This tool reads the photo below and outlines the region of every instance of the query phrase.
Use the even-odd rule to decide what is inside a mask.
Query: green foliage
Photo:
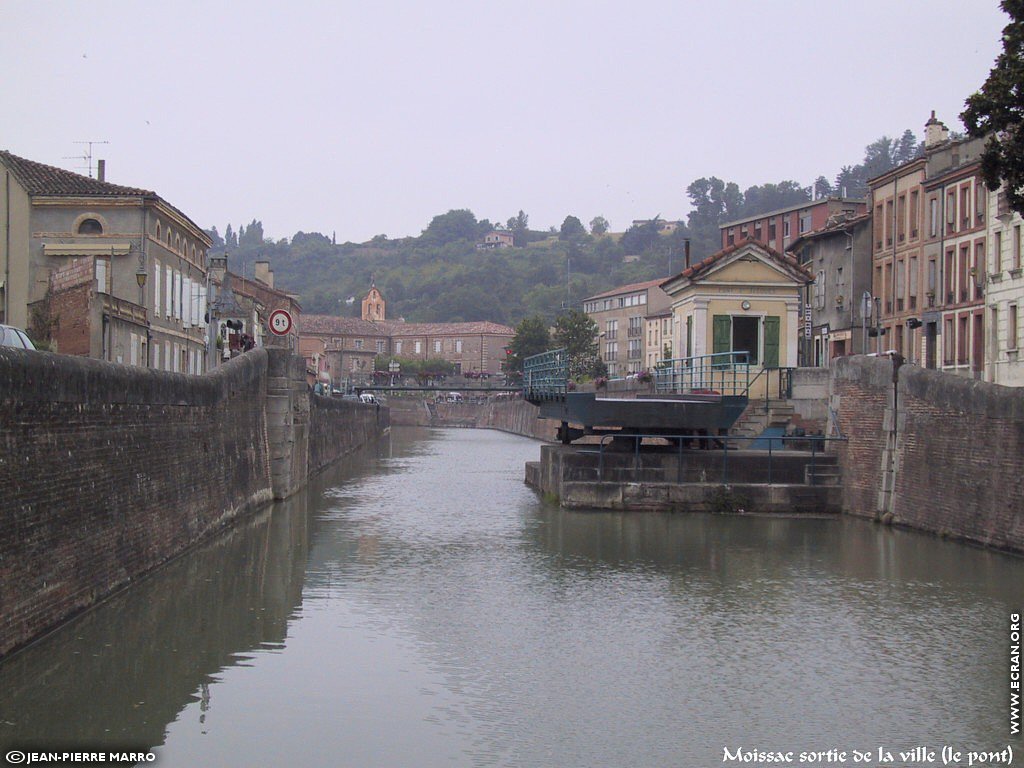
[[[445,214],[435,216],[423,233],[423,240],[439,245],[445,245],[461,240],[474,241],[482,234],[475,216],[471,211],[463,209],[449,211]]]
[[[1010,22],[1003,30],[1003,49],[982,88],[967,99],[966,109],[960,116],[970,137],[989,136],[981,160],[981,170],[989,189],[997,189],[1004,181],[1007,200],[1014,211],[1024,213],[1024,84],[1024,0],[1003,0],[1000,5],[1010,18]]]
[[[590,220],[590,231],[593,236],[601,236],[605,234],[609,231],[610,225],[608,221],[605,217],[599,215]]]
[[[556,321],[553,341],[556,348],[566,348],[569,360],[569,376],[574,379],[604,375],[608,372],[598,354],[598,326],[590,317],[578,310],[573,309],[559,316]]]
[[[552,343],[547,323],[541,315],[534,315],[521,321],[516,328],[516,335],[508,346],[512,353],[506,358],[505,370],[509,373],[521,373],[523,369],[523,362],[526,358],[552,349]]]
[[[510,218],[507,223],[507,228],[513,235],[515,246],[521,247],[527,244],[529,238],[528,221],[528,216],[521,209],[517,216]]]
[[[559,231],[559,240],[570,240],[586,236],[586,231],[579,219],[577,217],[569,215],[564,220]]]

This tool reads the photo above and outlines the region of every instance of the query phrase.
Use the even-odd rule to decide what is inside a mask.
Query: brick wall
[[[188,376],[64,355],[0,348],[0,559],[0,656],[19,646],[176,555],[210,533],[273,499],[269,427],[281,416],[268,408],[268,351],[259,349],[240,356],[204,376]],[[387,419],[368,406],[362,414],[329,402],[312,406],[303,378],[285,412],[292,413],[302,404],[310,414],[306,443],[282,443],[274,450],[303,452],[302,468],[318,469],[372,437]],[[292,477],[292,490],[304,484],[308,476]]]
[[[898,370],[898,384],[893,384],[893,364],[888,358],[845,358],[834,367],[833,398],[842,431],[850,440],[839,449],[844,485],[844,512],[867,517],[891,516],[892,523],[1006,550],[1024,553],[1024,487],[1020,482],[1021,459],[1024,454],[1024,390],[979,382],[906,364]]]

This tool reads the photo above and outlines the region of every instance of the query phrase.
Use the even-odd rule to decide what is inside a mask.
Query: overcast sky
[[[809,186],[819,173],[833,179],[840,166],[860,162],[867,142],[911,128],[921,138],[930,110],[956,130],[965,97],[981,86],[999,52],[1005,17],[994,0],[864,0],[860,2],[643,2],[531,2],[347,2],[60,2],[4,0],[0,3],[0,147],[37,161],[83,171],[84,140],[105,140],[93,153],[107,160],[107,181],[152,189],[206,228],[262,220],[267,237],[290,237],[297,231],[337,232],[338,241],[417,235],[436,213],[467,207],[479,217],[503,222],[523,208],[537,230],[559,225],[568,213],[587,223],[599,213],[619,232],[634,218],[684,218],[689,209],[685,188],[695,178],[712,175],[746,186],[790,178]]]

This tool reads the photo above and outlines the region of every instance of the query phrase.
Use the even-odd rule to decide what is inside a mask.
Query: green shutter
[[[764,367],[773,368],[779,367],[779,348],[780,340],[779,336],[780,324],[780,318],[776,316],[770,316],[765,318],[764,325]]]
[[[714,354],[731,352],[731,317],[726,315],[713,315],[713,352]]]

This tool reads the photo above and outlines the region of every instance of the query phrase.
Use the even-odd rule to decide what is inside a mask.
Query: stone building
[[[662,283],[661,287],[670,298],[676,336],[673,346],[677,358],[746,351],[752,378],[759,370],[798,366],[798,342],[801,325],[800,311],[805,288],[813,279],[809,272],[794,259],[752,240],[748,240],[717,252]],[[777,377],[761,376],[751,394],[763,394],[766,384],[775,387]]]
[[[750,239],[769,247],[779,253],[785,253],[798,237],[824,227],[830,218],[840,214],[853,216],[866,212],[866,205],[864,200],[841,197],[826,197],[730,222],[720,226],[721,248],[727,248]]]
[[[1001,189],[988,194],[987,238],[988,242],[986,301],[989,315],[987,324],[988,336],[986,363],[986,380],[999,384],[1024,387],[1024,357],[1021,353],[1022,337],[1021,313],[1024,308],[1024,273],[1021,255],[1023,218],[1009,208],[1005,195]]]
[[[152,191],[105,182],[102,163],[97,180],[0,151],[0,171],[4,187],[0,197],[0,311],[4,322],[28,329],[35,339],[55,349],[112,361],[197,374],[205,370],[206,332],[206,253],[211,244],[205,232],[181,211]]]
[[[662,313],[669,307],[670,299],[660,286],[666,278],[620,286],[584,299],[584,311],[598,325],[599,343],[599,353],[607,368],[609,376],[615,377],[638,372],[647,367],[647,317]]]
[[[514,328],[490,322],[434,323],[408,323],[403,320],[386,320],[386,300],[374,284],[362,302],[362,318],[349,318],[326,315],[302,315],[299,320],[299,350],[313,374],[327,373],[335,387],[346,381],[366,381],[372,376],[377,355],[414,360],[442,359],[454,365],[456,374],[495,374],[500,372],[506,356],[505,350],[515,335]]]
[[[811,323],[803,327],[800,340],[801,362],[805,366],[828,367],[835,358],[868,352],[866,326],[870,325],[870,316],[864,311],[871,309],[872,252],[871,247],[871,215],[840,214],[830,219],[823,228],[801,235],[790,245],[790,252],[814,278],[805,298],[805,311],[810,310]]]

